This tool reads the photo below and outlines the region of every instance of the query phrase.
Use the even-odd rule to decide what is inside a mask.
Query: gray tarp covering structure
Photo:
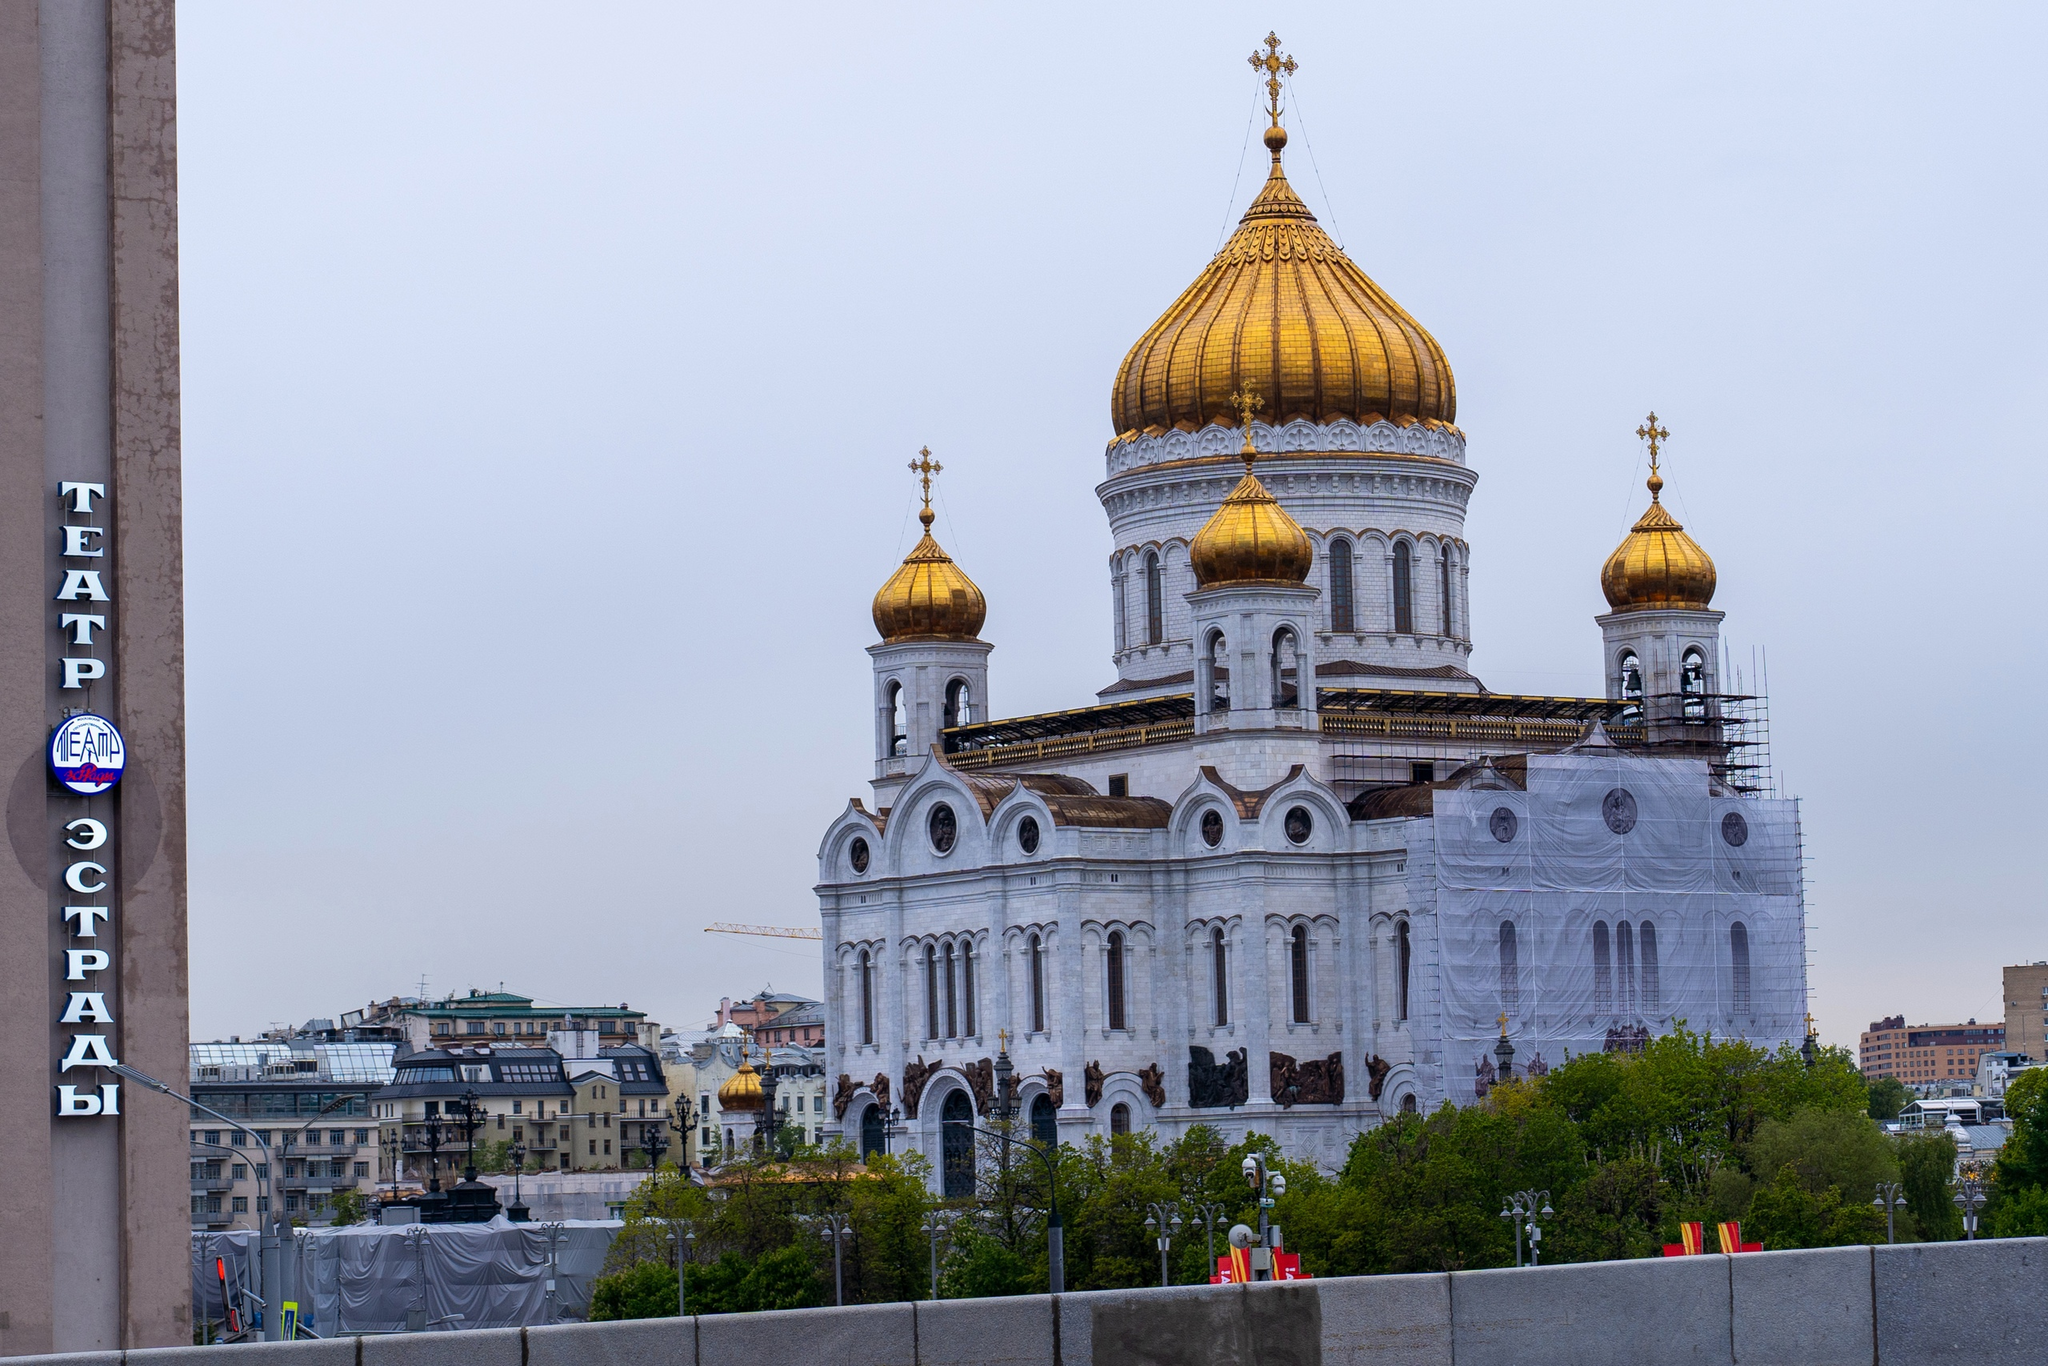
[[[249,1229],[221,1233],[195,1232],[192,1236],[192,1299],[194,1324],[211,1322],[218,1326],[225,1318],[221,1285],[216,1262],[217,1257],[225,1260],[231,1295],[235,1295],[238,1309],[248,1315],[254,1308],[239,1296],[254,1284],[249,1263],[255,1254],[257,1234]]]
[[[405,1331],[423,1326],[469,1329],[535,1325],[586,1317],[591,1286],[621,1225],[617,1220],[514,1224],[500,1216],[487,1224],[359,1225],[298,1231],[291,1250],[302,1322],[321,1336]],[[219,1319],[219,1295],[213,1258],[218,1251],[247,1259],[254,1233],[194,1235],[194,1315]]]

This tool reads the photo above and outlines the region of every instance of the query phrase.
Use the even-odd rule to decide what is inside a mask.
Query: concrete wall
[[[1940,1366],[2035,1366],[2048,1357],[2048,1238],[1612,1262],[1519,1270],[1336,1279],[1245,1287],[1198,1287],[872,1306],[537,1328],[344,1339],[332,1342],[140,1351],[40,1358],[96,1366],[598,1366],[777,1366],[794,1355],[842,1366],[1497,1366]]]

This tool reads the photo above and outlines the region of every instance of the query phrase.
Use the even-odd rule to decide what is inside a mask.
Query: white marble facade
[[[1298,1154],[1337,1164],[1351,1137],[1399,1109],[1471,1102],[1487,1082],[1505,1028],[1519,1073],[1686,1024],[1772,1045],[1801,1038],[1806,999],[1796,808],[1729,790],[1695,750],[1664,757],[1613,745],[1596,723],[1521,744],[1480,729],[1375,746],[1271,695],[1178,732],[1096,748],[1093,739],[950,755],[913,704],[942,697],[954,674],[971,685],[977,723],[988,693],[987,648],[948,640],[875,647],[878,759],[873,794],[831,821],[818,850],[832,1119],[852,1143],[872,1142],[892,1103],[905,1113],[888,1141],[941,1155],[945,1115],[980,1114],[986,1066],[1006,1032],[1025,1111],[1069,1139],[1129,1126],[1173,1134],[1197,1122],[1270,1132]],[[1243,609],[1307,611],[1320,686],[1471,692],[1463,508],[1475,480],[1455,433],[1419,433],[1445,450],[1377,452],[1354,429],[1279,442],[1315,459],[1261,461],[1259,475],[1315,543],[1315,567],[1298,600]],[[1193,602],[1186,547],[1240,472],[1234,461],[1171,469],[1173,435],[1114,446],[1101,495],[1119,548],[1111,559],[1119,677],[1105,703],[1190,693],[1196,623],[1229,617],[1211,589]],[[1622,696],[1612,661],[1630,641],[1646,657],[1677,625],[1646,617],[1640,637],[1612,615],[1601,619],[1609,698]],[[1332,630],[1330,544],[1352,546],[1352,622]],[[1436,786],[1374,787],[1357,779],[1375,761],[1388,771],[1426,762]],[[1146,554],[1162,555],[1161,641],[1146,641]],[[1387,562],[1406,542],[1411,599],[1397,624]],[[1695,613],[1679,624],[1713,656],[1720,613]],[[887,700],[900,679],[910,743],[896,743]]]

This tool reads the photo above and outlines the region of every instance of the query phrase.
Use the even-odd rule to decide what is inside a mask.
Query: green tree
[[[1817,1193],[1829,1187],[1837,1188],[1845,1201],[1866,1203],[1874,1197],[1877,1183],[1899,1179],[1899,1170],[1895,1147],[1864,1112],[1805,1108],[1785,1120],[1769,1119],[1760,1125],[1748,1153],[1751,1171],[1774,1174],[1790,1166],[1807,1189]]]
[[[1902,1235],[1926,1241],[1949,1241],[1959,1239],[1963,1234],[1962,1212],[1953,1202],[1956,1146],[1946,1132],[1938,1129],[1907,1132],[1894,1140],[1908,1219],[1902,1221]]]
[[[2010,1083],[2005,1096],[2006,1111],[2013,1124],[2013,1131],[1999,1150],[1993,1173],[1998,1191],[2005,1197],[2026,1189],[2048,1187],[2048,1067],[2026,1071]]]
[[[825,1304],[827,1291],[808,1245],[787,1245],[750,1260],[733,1251],[726,1251],[713,1264],[689,1267],[686,1286],[691,1313],[713,1314],[813,1307]],[[673,1289],[673,1275],[668,1282]]]
[[[1750,1207],[1751,1225],[1745,1233],[1762,1241],[1767,1251],[1862,1244],[1879,1241],[1883,1235],[1882,1214],[1865,1201],[1845,1202],[1840,1188],[1830,1185],[1814,1191],[1790,1162],[1786,1164],[1771,1182],[1756,1190]]]
[[[1895,1077],[1885,1076],[1870,1082],[1868,1089],[1867,1112],[1873,1120],[1884,1123],[1897,1120],[1904,1107],[1911,1099],[1911,1094],[1902,1082]]]
[[[674,1316],[679,1312],[677,1272],[675,1268],[658,1262],[642,1261],[616,1272],[600,1276],[592,1284],[590,1320],[604,1321]]]
[[[346,1189],[335,1193],[332,1199],[330,1225],[339,1227],[363,1223],[367,1217],[366,1201],[360,1190]]]

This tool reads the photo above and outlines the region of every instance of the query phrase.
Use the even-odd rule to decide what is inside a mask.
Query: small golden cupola
[[[1193,539],[1190,556],[1198,590],[1239,583],[1268,583],[1301,584],[1311,569],[1312,549],[1308,536],[1252,472],[1257,453],[1252,438],[1251,416],[1261,405],[1257,395],[1236,392],[1229,397],[1239,411],[1244,438],[1241,454],[1245,464],[1245,475]]]
[[[763,1108],[764,1100],[760,1076],[750,1061],[743,1060],[738,1070],[719,1089],[717,1094],[721,1110],[728,1113],[757,1111]]]
[[[930,532],[935,517],[930,504],[931,476],[944,467],[931,460],[928,447],[909,466],[923,478],[923,506],[918,518],[925,530],[918,544],[874,597],[871,617],[884,642],[918,639],[975,639],[986,618],[986,601],[981,591],[941,548]]]
[[[1612,612],[1664,609],[1708,610],[1718,578],[1712,559],[1684,530],[1682,525],[1661,505],[1660,496],[1664,483],[1658,471],[1658,454],[1671,433],[1659,425],[1654,411],[1636,434],[1649,444],[1651,470],[1647,483],[1653,502],[1602,566],[1601,585]]]
[[[1321,227],[1288,183],[1280,156],[1289,136],[1280,123],[1282,81],[1298,64],[1278,53],[1280,39],[1271,33],[1250,61],[1266,78],[1270,123],[1262,138],[1271,155],[1270,175],[1229,240],[1196,279],[1128,351],[1113,385],[1112,418],[1119,439],[1229,422],[1231,393],[1255,390],[1265,396],[1268,420],[1277,425],[1301,419],[1324,425],[1344,418],[1362,425],[1385,419],[1400,426],[1455,427],[1456,393],[1451,367],[1438,341],[1355,264]]]

